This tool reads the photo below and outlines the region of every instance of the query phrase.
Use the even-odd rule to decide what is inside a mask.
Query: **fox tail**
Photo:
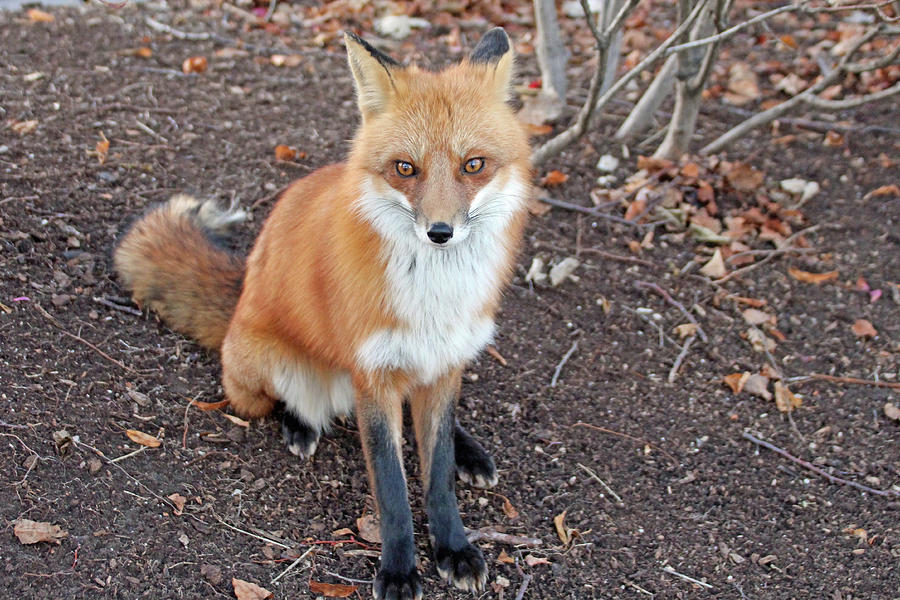
[[[152,309],[173,329],[195,339],[209,349],[219,349],[240,296],[245,268],[243,259],[216,244],[215,238],[225,233],[232,224],[243,221],[247,216],[243,211],[232,209],[223,210],[212,201],[203,202],[185,195],[178,195],[144,215],[127,232],[115,248],[113,256],[115,269],[138,305]]]

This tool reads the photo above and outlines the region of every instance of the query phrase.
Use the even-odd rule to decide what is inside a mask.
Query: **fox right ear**
[[[391,70],[400,68],[400,64],[390,57],[375,48],[352,32],[345,32],[345,40],[349,64],[355,83],[358,105],[364,119],[371,117],[384,110],[391,95],[394,85]]]

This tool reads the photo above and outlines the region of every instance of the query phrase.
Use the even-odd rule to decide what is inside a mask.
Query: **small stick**
[[[687,355],[690,348],[697,336],[690,336],[685,342],[668,375],[668,383],[674,383],[683,362]],[[700,330],[698,327],[698,333]]]
[[[533,577],[533,575],[529,573],[524,575],[522,583],[514,600],[522,600]]]
[[[110,459],[108,463],[115,463],[119,461],[123,460],[136,455],[144,451],[146,448],[145,446],[141,446],[136,450],[131,452],[125,455],[120,456],[114,459]]]
[[[559,376],[563,367],[567,362],[572,355],[576,351],[578,344],[578,340],[576,339],[557,365],[551,380],[550,385],[552,387],[556,387]]]
[[[365,580],[357,579],[346,577],[337,573],[332,572],[328,571],[323,571],[327,574],[333,577],[352,583],[364,584],[369,585],[373,584],[374,580]]]
[[[655,449],[675,462],[678,463],[678,459],[674,456],[658,446],[647,441],[630,435],[606,428],[583,422],[577,422],[571,426],[574,427],[584,427],[605,433],[617,436],[637,442]]]
[[[542,545],[542,539],[503,533],[487,528],[486,529],[470,530],[467,534],[467,540],[471,543],[481,540],[517,546],[536,547]]]
[[[900,496],[900,492],[892,490],[878,490],[853,481],[837,477],[816,466],[809,462],[794,456],[782,449],[770,443],[760,439],[747,432],[743,432],[742,437],[756,444],[764,447],[798,464],[811,471],[820,475],[833,483],[850,486],[875,495],[884,496]]]
[[[620,504],[624,504],[623,500],[592,470],[584,465],[580,463],[576,463],[578,467],[579,467],[588,473],[590,477],[600,483],[609,494]]]
[[[93,297],[93,301],[97,303],[113,309],[137,316],[143,316],[143,313],[138,309],[128,306],[124,306],[101,297]]]
[[[286,549],[291,549],[291,547],[271,538],[252,533],[234,526],[228,523],[215,514],[212,516],[221,524],[233,530],[254,538],[280,547]]]
[[[580,252],[585,253],[596,254],[605,258],[618,261],[637,264],[650,267],[654,266],[654,263],[639,258],[616,254],[596,248],[582,248]]]
[[[84,339],[63,329],[61,323],[41,306],[35,302],[34,306],[40,313],[58,328],[60,329],[63,334],[87,346],[92,349],[105,359],[117,365],[127,371],[136,374],[140,374],[136,370],[126,365],[120,361],[112,357],[101,350],[98,347]]]
[[[623,579],[622,582],[624,585],[631,587],[640,593],[653,597],[655,595],[634,583],[626,579]]]
[[[504,367],[508,366],[506,360],[493,345],[487,345],[486,352]]]
[[[304,552],[293,562],[283,571],[277,576],[270,581],[271,585],[275,583],[284,576],[295,567],[307,556],[314,550],[315,546],[311,546]]]
[[[168,140],[163,136],[159,134],[145,124],[138,120],[135,120],[136,125],[142,130],[152,137],[153,137],[164,144],[168,144]]]
[[[678,309],[690,322],[697,326],[697,332],[703,342],[708,343],[709,339],[697,320],[680,302],[676,300],[665,290],[655,283],[642,281],[636,281],[634,285],[640,289],[650,289],[658,294],[671,305]]]
[[[641,224],[617,216],[601,212],[593,208],[558,200],[548,197],[540,197],[540,201],[555,207],[586,214],[599,218],[609,220],[614,222],[631,226],[637,228],[641,228]]]
[[[868,386],[889,388],[894,389],[900,389],[900,382],[890,382],[874,380],[869,380],[850,377],[835,376],[823,374],[810,374],[812,375],[803,376],[795,380],[791,379],[791,383],[798,385],[816,380],[827,381],[837,383]]]
[[[288,184],[273,192],[253,202],[250,208],[251,211],[263,204],[267,203],[281,195],[292,184]]]
[[[671,566],[667,565],[661,569],[665,572],[678,577],[688,582],[698,585],[707,589],[713,589],[713,586],[709,584],[688,576],[680,573],[676,571]]]
[[[719,285],[741,274],[744,274],[761,266],[771,261],[781,254],[773,252],[759,261],[738,269],[718,279],[712,280],[713,284]],[[813,232],[821,227],[821,223],[799,231],[788,237],[784,242],[782,248],[786,248],[790,247],[793,241],[802,235]]]

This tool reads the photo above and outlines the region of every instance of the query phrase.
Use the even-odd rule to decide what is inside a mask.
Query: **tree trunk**
[[[560,102],[564,101],[567,89],[566,72],[567,52],[562,42],[556,12],[555,0],[533,0],[537,35],[535,47],[542,80],[542,92],[557,98]]]
[[[647,89],[615,134],[615,139],[621,141],[627,141],[646,130],[650,125],[656,112],[663,101],[668,97],[672,90],[674,78],[678,65],[678,57],[676,53],[668,58]]]

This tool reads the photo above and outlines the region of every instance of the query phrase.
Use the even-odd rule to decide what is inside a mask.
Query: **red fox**
[[[491,456],[461,427],[454,414],[464,367],[491,341],[501,291],[509,281],[526,220],[531,178],[528,138],[508,103],[514,55],[505,31],[499,27],[486,33],[470,55],[459,64],[436,73],[401,65],[350,32],[344,37],[362,119],[346,162],[323,167],[286,188],[263,226],[246,263],[213,243],[210,235],[243,218],[242,213],[180,195],[142,217],[125,235],[114,252],[115,268],[137,303],[157,311],[170,326],[221,352],[224,392],[236,414],[261,418],[283,402],[282,431],[290,452],[309,458],[334,417],[355,411],[383,538],[381,563],[374,585],[374,598],[409,599],[422,597],[401,449],[403,403],[409,401],[421,466],[430,537],[439,574],[458,588],[480,592],[487,581],[487,567],[481,551],[467,541],[455,498],[455,476],[478,487],[494,486],[498,476]]]

